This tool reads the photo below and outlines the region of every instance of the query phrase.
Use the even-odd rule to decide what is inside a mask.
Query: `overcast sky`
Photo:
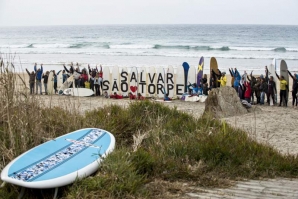
[[[0,0],[0,26],[24,26],[47,25],[82,25],[105,24],[269,24],[292,25],[298,25],[298,0]]]

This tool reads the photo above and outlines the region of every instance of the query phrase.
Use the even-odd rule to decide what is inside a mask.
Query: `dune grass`
[[[207,187],[221,187],[229,185],[229,180],[283,177],[296,177],[298,173],[298,160],[296,156],[288,155],[282,155],[271,147],[258,143],[241,130],[233,128],[224,122],[212,118],[206,115],[198,119],[190,115],[157,103],[142,101],[131,103],[127,108],[111,105],[81,114],[75,111],[66,110],[62,107],[43,108],[36,97],[28,95],[27,89],[19,89],[14,86],[16,75],[9,70],[1,70],[0,79],[0,156],[0,170],[13,159],[25,151],[50,139],[81,128],[94,127],[106,129],[114,134],[116,138],[116,150],[108,156],[100,166],[98,172],[91,176],[82,180],[78,180],[74,184],[61,188],[59,192],[59,198],[71,199],[90,198],[162,198],[177,194],[182,188],[174,184],[178,182],[188,182]],[[54,190],[27,190],[24,198],[52,198]],[[16,198],[20,190],[17,186],[7,185],[0,189],[0,198]],[[3,62],[1,68],[6,68]]]

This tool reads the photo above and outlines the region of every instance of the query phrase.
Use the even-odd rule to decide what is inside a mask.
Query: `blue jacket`
[[[234,77],[234,87],[238,87],[240,84],[241,76],[239,72],[237,71],[239,70],[233,71],[232,69],[232,73]]]
[[[36,66],[35,64],[34,69],[35,73],[36,71],[36,80],[41,80],[42,78],[43,71],[43,67],[41,65],[41,70],[37,71]]]

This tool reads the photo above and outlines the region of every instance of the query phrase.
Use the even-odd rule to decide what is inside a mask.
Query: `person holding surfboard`
[[[26,72],[28,73],[29,77],[30,92],[30,94],[34,94],[34,89],[35,79],[36,75],[34,71],[33,71],[30,73],[26,67]]]
[[[289,70],[288,73],[291,77],[293,79],[292,94],[292,104],[293,108],[296,102],[296,108],[298,103],[297,98],[298,82],[298,76],[295,72],[293,76]]]
[[[287,95],[286,93],[288,89],[288,84],[286,80],[285,81],[284,76],[279,76],[276,72],[276,75],[280,82],[280,103],[279,105],[280,107],[284,99],[285,103],[286,108],[287,106],[287,99],[286,95]]]

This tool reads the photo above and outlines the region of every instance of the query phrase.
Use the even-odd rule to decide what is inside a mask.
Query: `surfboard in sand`
[[[288,68],[286,62],[283,60],[281,60],[280,67],[280,78],[282,75],[287,82],[287,83],[289,87],[289,79]],[[288,100],[289,93],[289,89],[287,89],[286,94],[286,98],[287,99],[283,100],[285,106],[285,102],[289,101]]]
[[[138,72],[137,67],[132,67],[129,75],[129,93],[130,91],[133,95],[137,96],[138,92]]]
[[[157,78],[156,83],[156,89],[157,97],[160,98],[164,98],[164,93],[165,89],[164,91],[165,81],[165,72],[163,68],[164,67],[158,67],[156,71]]]
[[[174,96],[174,92],[175,90],[174,85],[175,87],[174,78],[174,68],[171,66],[169,66],[169,67],[165,69],[165,89],[168,95],[168,97],[173,98]]]
[[[94,95],[94,91],[90,89],[86,88],[67,88],[69,89],[65,89],[63,92],[64,95],[67,95],[79,97],[86,97]]]
[[[3,170],[1,173],[1,180],[5,182],[23,187],[41,189],[56,188],[55,195],[55,199],[59,187],[73,183],[75,180],[87,177],[99,169],[99,164],[103,161],[106,156],[114,150],[115,144],[115,139],[113,135],[106,130],[94,128],[85,128],[67,134],[44,143],[22,154],[9,163]]]
[[[181,67],[179,66],[176,70],[176,79],[175,94],[174,96],[181,97],[184,93],[184,87],[185,83],[184,78],[184,71],[183,67]]]
[[[128,96],[129,89],[129,85],[128,82],[129,84],[128,77],[129,79],[128,71],[126,67],[122,67],[124,68],[120,68],[120,86],[119,86],[123,96]]]
[[[48,94],[54,94],[54,74],[52,70],[49,74],[48,78],[47,89]]]
[[[200,59],[198,66],[197,73],[197,82],[196,80],[197,85],[200,85],[201,84],[201,80],[203,77],[204,62],[204,58],[203,55]]]
[[[147,95],[147,75],[146,68],[142,67],[138,67],[140,68],[137,68],[138,76],[138,93],[139,93],[144,97],[148,96]]]
[[[210,60],[210,78],[213,70],[215,73],[215,74],[219,75],[218,72],[218,66],[216,58],[212,57]],[[215,85],[214,87],[218,87],[217,85],[217,81],[218,79],[216,75],[214,75],[214,80],[212,81],[216,84]],[[210,84],[209,86],[211,86]]]
[[[64,90],[70,88],[70,86],[74,85],[74,78],[72,74],[59,88],[58,86],[58,94],[61,94],[59,95],[63,94]]]
[[[188,74],[190,66],[189,65],[187,62],[184,62],[182,65],[182,66],[184,70],[184,93],[188,92],[187,91],[188,79]]]
[[[272,62],[269,66],[268,68],[267,66],[268,70],[268,75],[269,79],[272,75],[273,78],[274,83],[275,81],[275,85],[277,85],[277,81],[278,79],[276,75],[276,61],[274,58]],[[274,94],[275,102],[277,102],[277,93]],[[270,105],[273,106],[274,104],[272,100],[270,100]]]
[[[109,94],[110,94],[111,88],[111,81],[112,83],[111,79],[110,68],[106,66],[104,66],[103,69],[103,76],[102,89],[103,93],[106,92]]]
[[[150,67],[148,70],[147,76],[148,82],[148,90],[147,90],[149,98],[150,97],[155,97],[156,95],[156,84],[157,76],[156,72],[155,67]]]
[[[113,66],[112,68],[112,72],[111,87],[111,92],[113,95],[115,91],[118,95],[118,93],[120,90],[120,80],[119,67],[117,66]]]

